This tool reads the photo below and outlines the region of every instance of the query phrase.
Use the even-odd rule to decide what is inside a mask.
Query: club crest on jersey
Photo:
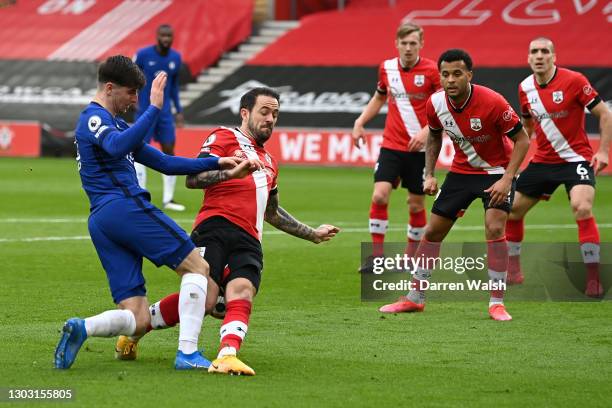
[[[170,61],[168,67],[169,65],[169,69],[171,70],[174,70],[176,66],[176,65],[174,61]]]
[[[425,76],[423,75],[415,75],[414,78],[414,84],[419,87],[423,86],[425,82]]]
[[[481,130],[482,128],[481,120],[478,118],[470,118],[470,126],[472,130],[477,131]]]
[[[554,91],[552,94],[552,98],[554,103],[560,104],[563,100],[563,92],[561,91]]]

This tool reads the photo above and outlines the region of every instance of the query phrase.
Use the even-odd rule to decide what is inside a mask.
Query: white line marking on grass
[[[48,236],[46,237],[7,238],[0,238],[0,243],[21,242],[56,241],[85,240],[90,240],[90,236]],[[526,225],[525,227],[530,230],[547,230],[551,229],[555,230],[576,228],[576,224],[535,224],[533,225]],[[455,226],[452,230],[465,231],[478,231],[483,230],[484,226]],[[343,233],[364,233],[369,231],[368,228],[345,228],[340,231]],[[267,231],[264,231],[264,235],[284,235],[284,232],[277,230],[271,230]],[[600,224],[597,226],[601,229],[607,229],[612,228],[612,224]],[[388,231],[405,231],[405,228],[399,228],[388,228]]]

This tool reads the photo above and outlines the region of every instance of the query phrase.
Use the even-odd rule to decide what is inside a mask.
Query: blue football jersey
[[[138,115],[142,114],[150,104],[150,98],[151,84],[156,75],[160,71],[165,71],[167,74],[167,82],[164,93],[164,103],[162,110],[162,114],[172,114],[170,100],[174,103],[175,108],[178,113],[182,111],[179,98],[179,73],[181,65],[181,56],[177,51],[170,49],[167,55],[163,56],[159,54],[154,45],[140,49],[137,53],[135,58],[135,62],[141,69],[144,73],[146,78],[146,84],[139,92],[139,104]]]
[[[219,169],[219,158],[202,158],[194,159],[167,155],[143,142],[147,132],[156,123],[160,110],[151,104],[131,128],[123,120],[114,116],[100,104],[92,102],[81,112],[75,133],[75,143],[77,147],[77,157],[78,167],[83,187],[89,198],[92,212],[111,200],[142,195],[146,200],[150,201],[150,194],[139,186],[134,165],[135,160],[164,174],[171,175],[179,175],[196,174],[203,171]]]
[[[105,137],[112,131],[123,131],[129,128],[126,122],[114,116],[99,104],[92,102],[82,111],[77,124],[75,135],[75,142],[77,146],[77,161],[83,188],[89,197],[92,211],[97,207],[113,199],[145,194],[149,200],[149,193],[138,185],[134,164],[133,150],[143,144],[142,140],[128,152],[120,157],[116,157],[108,153],[102,146]]]

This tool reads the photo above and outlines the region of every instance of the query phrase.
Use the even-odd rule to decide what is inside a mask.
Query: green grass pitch
[[[73,388],[76,399],[67,406],[335,406],[342,407],[365,406],[609,406],[612,396],[612,303],[514,302],[507,305],[515,320],[506,324],[489,320],[486,311],[486,295],[478,302],[430,302],[424,314],[384,315],[377,312],[378,303],[361,303],[359,293],[359,243],[368,240],[367,221],[372,184],[370,169],[282,167],[279,179],[281,205],[298,218],[311,224],[333,223],[345,229],[334,241],[319,246],[268,229],[264,237],[265,271],[241,357],[258,372],[252,379],[193,372],[177,372],[172,368],[178,334],[177,328],[152,333],[142,340],[138,361],[124,363],[113,359],[114,339],[89,339],[71,370],[59,371],[52,368],[52,356],[63,320],[73,316],[90,316],[113,307],[106,280],[87,232],[88,203],[80,185],[74,159],[5,159],[0,159],[0,276],[2,280],[0,303],[0,388]],[[549,203],[538,205],[527,219],[526,241],[576,241],[577,234],[565,195],[561,187]],[[612,178],[599,177],[595,211],[603,241],[610,242],[612,235]],[[145,260],[145,273],[151,301],[177,290],[179,279],[167,268],[157,269]],[[394,192],[390,209],[389,241],[404,241],[407,216],[404,191]],[[201,192],[186,190],[179,180],[176,199],[189,207],[187,213],[170,213],[188,231],[201,199]],[[206,317],[200,342],[209,358],[217,352],[219,321]],[[474,203],[458,226],[480,226],[484,217],[480,203]],[[464,229],[451,232],[447,240],[457,242],[482,239],[484,231]],[[156,204],[160,205],[161,177],[149,171],[149,184]],[[528,228],[530,223],[568,225],[554,230]],[[41,406],[36,401],[18,406]]]

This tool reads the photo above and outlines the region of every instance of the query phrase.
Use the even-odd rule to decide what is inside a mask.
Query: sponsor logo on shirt
[[[502,115],[503,120],[507,121],[511,121],[513,112],[512,108],[510,108],[505,111],[504,112]]]
[[[445,129],[445,131],[450,138],[455,142],[459,144],[463,143],[467,141],[471,144],[478,143],[485,143],[491,139],[491,135],[465,136],[460,136],[449,130]]]
[[[423,100],[428,98],[427,94],[423,92],[416,92],[412,93],[408,92],[399,92],[396,88],[392,87],[390,87],[391,93],[394,99],[398,100],[398,99],[402,100],[409,99],[419,99]]]
[[[243,159],[248,159],[248,158],[245,152],[239,149],[238,149],[234,151],[234,156]]]
[[[585,85],[583,88],[583,90],[584,94],[589,95],[593,92],[593,88],[590,86],[589,85]]]
[[[157,63],[154,61],[148,61],[148,65],[151,66],[153,66]]]
[[[561,91],[554,91],[552,94],[552,98],[554,103],[559,104],[563,101],[563,92]]]
[[[556,119],[568,117],[569,113],[567,110],[563,110],[556,112],[548,112],[542,113],[540,114],[537,110],[533,109],[529,110],[529,111],[531,115],[536,121],[540,122],[545,119]]]

